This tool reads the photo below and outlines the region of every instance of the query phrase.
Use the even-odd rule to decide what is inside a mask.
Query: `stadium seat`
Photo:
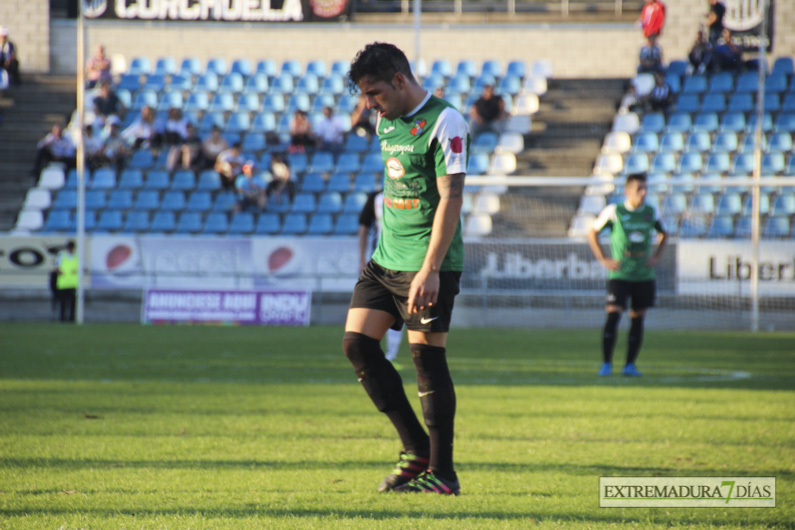
[[[25,200],[23,205],[23,209],[32,210],[47,210],[52,204],[52,198],[49,190],[41,188],[31,188],[27,191]]]
[[[788,217],[784,216],[774,216],[767,217],[764,227],[762,237],[766,239],[774,239],[789,238],[790,226],[790,221]]]
[[[295,91],[298,93],[303,93],[313,95],[319,91],[320,87],[320,83],[316,75],[311,74],[307,74],[299,79],[295,85]]]
[[[72,189],[61,189],[58,193],[52,205],[54,209],[65,209],[74,210],[77,206],[77,191]]]
[[[358,153],[352,152],[345,152],[339,155],[336,165],[336,171],[346,173],[355,173],[361,170],[361,164]]]
[[[137,74],[122,74],[116,88],[117,91],[122,90],[132,91],[136,91],[141,88],[141,76]]]
[[[463,235],[469,237],[483,237],[489,235],[492,230],[492,219],[490,215],[486,214],[470,214],[464,222]]]
[[[267,92],[269,88],[269,83],[267,75],[261,73],[257,73],[247,78],[243,90],[243,94],[255,94],[259,95]]]
[[[771,176],[778,175],[784,172],[785,166],[785,161],[783,153],[779,152],[769,152],[763,156],[761,162],[761,173],[765,176]]]
[[[213,97],[208,108],[209,111],[224,112],[231,112],[235,106],[234,93],[224,91],[216,93]]]
[[[543,77],[549,79],[553,77],[553,69],[551,61],[547,59],[538,59],[533,62],[531,69],[532,75],[537,76]]]
[[[506,75],[498,81],[497,91],[501,94],[508,94],[512,96],[517,95],[521,91],[522,87],[522,82],[520,78],[515,76],[510,76]]]
[[[202,221],[201,214],[197,212],[182,212],[179,217],[175,227],[174,232],[178,234],[194,234],[202,230]],[[155,220],[157,217],[157,213],[153,220],[151,229],[155,231]],[[159,213],[169,213],[160,211]]]
[[[667,152],[681,152],[684,148],[684,139],[682,133],[678,132],[665,132],[660,139],[660,151]]]
[[[515,172],[517,167],[516,156],[512,153],[505,152],[501,153],[494,153],[490,158],[489,168],[488,168],[487,173],[491,175],[509,175]],[[600,157],[605,156],[612,156],[610,155],[600,155]]]
[[[72,214],[72,210],[68,209],[52,209],[48,212],[42,231],[45,232],[62,232],[70,230],[74,225],[75,222]]]
[[[789,191],[791,192],[783,192],[776,195],[773,199],[773,203],[769,213],[772,216],[786,216],[795,215],[795,192]]]
[[[271,235],[279,233],[281,230],[281,222],[279,214],[275,213],[262,213],[258,218],[254,232],[259,235]]]
[[[22,209],[18,215],[14,231],[33,232],[40,230],[44,227],[44,215],[42,211],[37,209],[33,210]]]
[[[295,84],[292,76],[282,73],[277,77],[273,79],[271,83],[270,90],[275,93],[286,94],[290,94],[294,92],[295,88]]]
[[[713,133],[717,131],[719,126],[719,120],[717,114],[713,112],[708,112],[704,113],[701,113],[696,116],[692,126],[691,130],[696,131],[707,131],[705,132]]]
[[[335,169],[335,165],[333,153],[322,151],[318,151],[313,154],[306,170],[311,172],[326,173],[332,173]]]
[[[659,138],[656,132],[639,132],[635,137],[633,144],[633,150],[642,153],[651,153],[659,150]]]
[[[116,232],[122,230],[124,225],[123,218],[123,212],[120,210],[113,210],[109,209],[101,212],[95,228],[99,231],[108,232]]]
[[[108,168],[101,168],[94,171],[88,187],[92,189],[110,190],[116,187],[116,174],[115,170]]]
[[[661,210],[664,215],[679,215],[685,212],[687,205],[687,200],[684,193],[674,192],[664,196],[661,206]]]
[[[685,173],[677,173],[670,178],[669,183],[671,193],[691,193],[695,188],[695,178],[692,173],[683,172]]]
[[[649,170],[649,159],[647,153],[632,153],[624,160],[624,172],[627,174],[643,173]]]
[[[732,153],[738,149],[738,142],[736,133],[732,131],[724,131],[716,134],[712,149],[715,152],[721,152]]]
[[[264,74],[270,78],[275,77],[278,73],[278,69],[274,60],[272,59],[264,59],[258,61],[256,65],[256,74]]]
[[[230,113],[225,129],[225,132],[229,133],[240,134],[249,130],[251,124],[248,112],[242,111]]]
[[[737,80],[735,89],[737,93],[756,93],[758,89],[758,74],[752,71],[741,73]]]
[[[780,74],[786,76],[791,76],[795,73],[795,69],[793,66],[793,57],[778,57],[774,62],[771,74],[774,75]]]
[[[316,208],[316,201],[313,193],[297,193],[291,205],[290,212],[295,213],[303,213],[305,214],[314,212]]]
[[[135,57],[131,60],[128,72],[130,74],[137,75],[146,74],[150,73],[151,69],[150,60],[146,57]]]
[[[701,106],[701,113],[723,113],[726,109],[726,102],[723,94],[710,93],[705,96]]]
[[[623,160],[620,154],[611,153],[613,154],[599,154],[596,160],[594,169],[594,173],[616,175],[622,171],[623,167]]]
[[[202,73],[201,62],[198,58],[194,57],[187,57],[182,60],[179,71],[180,74],[188,77],[200,75]]]
[[[713,93],[722,93],[732,92],[734,88],[734,80],[732,74],[728,72],[719,72],[711,77],[709,80],[708,92]]]
[[[229,221],[226,213],[218,212],[210,212],[207,216],[201,229],[202,234],[210,235],[225,234],[229,229]]]
[[[209,97],[207,92],[199,90],[191,92],[184,106],[184,111],[200,111],[198,112],[206,111],[209,107]]]
[[[471,153],[468,164],[467,171],[468,175],[483,175],[487,172],[489,163],[489,155],[485,153]],[[620,159],[621,155],[617,155]]]
[[[205,73],[212,73],[218,76],[226,75],[227,71],[227,64],[225,58],[209,58],[206,66]]]
[[[788,84],[787,75],[779,73],[773,73],[765,79],[764,89],[766,94],[766,97],[773,94],[778,95],[787,91],[789,83]]]
[[[361,171],[365,172],[369,172],[383,174],[384,170],[384,166],[382,158],[380,153],[374,153],[372,152],[365,155],[362,161]]]
[[[730,161],[729,154],[725,152],[716,152],[708,155],[706,163],[704,167],[704,171],[710,172],[725,173],[729,171],[730,167]]]
[[[332,232],[334,227],[332,217],[331,215],[324,213],[316,213],[310,217],[308,228],[306,232],[307,235],[326,235]]]
[[[767,112],[763,114],[762,125],[762,131],[766,133],[769,132],[773,129],[773,122],[772,115]],[[757,122],[757,114],[751,114],[747,120],[746,131],[748,133],[754,133]]]
[[[244,78],[250,76],[252,72],[251,62],[247,59],[243,58],[240,58],[233,61],[231,67],[230,73],[234,74],[238,74]]]
[[[697,74],[685,78],[684,84],[682,90],[683,94],[700,94],[706,92],[708,87],[708,81],[706,76]]]
[[[254,231],[255,225],[254,215],[249,212],[238,212],[233,215],[228,227],[228,235],[246,235],[250,234]]]
[[[193,190],[196,186],[196,180],[194,172],[190,170],[179,170],[174,173],[172,180],[171,187],[172,190],[183,191],[188,191]]]
[[[140,89],[135,93],[130,110],[136,115],[145,105],[156,109],[158,102],[157,91],[150,89]]]
[[[445,59],[437,59],[432,62],[431,67],[430,74],[432,75],[436,74],[445,78],[449,78],[453,73],[451,64],[449,60]]]
[[[606,207],[606,201],[604,196],[597,195],[595,196],[586,196],[581,197],[577,213],[580,214],[589,214],[598,215]],[[487,213],[491,214],[498,213],[499,209],[499,200],[497,196],[493,194],[487,194],[497,198],[497,207],[495,211],[493,208],[487,208],[475,207],[473,211],[477,213]]]
[[[186,205],[185,194],[181,191],[168,191],[163,194],[160,209],[165,210],[180,211],[185,209]]]
[[[742,142],[738,146],[737,152],[741,153],[753,153],[756,148],[756,139],[754,134],[750,133],[745,135]],[[767,150],[767,138],[764,132],[761,136],[761,146],[762,150]]]
[[[709,238],[726,238],[734,236],[734,225],[733,218],[729,216],[717,215],[711,219],[706,236]]]
[[[681,112],[674,112],[669,118],[666,127],[666,132],[676,132],[689,133],[692,126],[692,120],[689,113]]]
[[[605,138],[601,150],[601,152],[606,154],[613,153],[623,154],[629,152],[632,147],[632,141],[630,135],[625,132],[609,132]]]
[[[354,179],[354,191],[358,191],[368,193],[373,192],[376,188],[380,187],[379,177],[374,173],[361,172],[356,175]]]
[[[336,235],[352,235],[357,233],[359,228],[358,219],[358,214],[342,214],[338,216],[334,225],[333,234]]]
[[[268,112],[275,113],[279,113],[284,112],[286,107],[284,97],[281,93],[269,93],[263,98],[262,105],[263,111]]]
[[[714,212],[715,206],[713,193],[710,193],[701,191],[696,193],[692,197],[687,211],[691,214],[711,215]]]
[[[691,114],[697,113],[701,108],[701,103],[700,96],[695,93],[684,93],[676,100],[676,112],[683,112]]]
[[[514,132],[505,132],[500,135],[498,141],[497,145],[495,148],[495,152],[509,152],[516,155],[524,151],[524,138],[522,134]]]
[[[781,104],[781,111],[787,113],[791,114],[791,113],[795,112],[795,93],[788,93],[784,98]]]
[[[472,78],[476,77],[478,74],[478,68],[474,60],[470,59],[461,59],[457,64],[455,72],[456,75],[463,75]]]
[[[211,210],[213,205],[213,201],[210,192],[206,191],[192,191],[189,196],[186,205],[186,211],[192,211],[205,212]]]
[[[219,86],[218,76],[213,73],[206,73],[198,77],[195,84],[194,90],[197,90],[211,92],[215,92],[218,90]]]
[[[701,153],[697,152],[685,152],[680,156],[679,163],[678,172],[687,172],[692,173],[701,171],[703,163]]]
[[[281,231],[281,235],[302,235],[308,230],[306,215],[302,213],[290,213],[285,216]]]
[[[245,113],[253,112],[255,113],[260,111],[261,105],[259,94],[255,92],[245,92],[238,97],[236,108],[237,112],[247,112]]]
[[[732,216],[739,215],[742,210],[742,201],[739,193],[732,191],[726,191],[718,197],[715,213],[716,216]]]
[[[689,134],[685,147],[689,151],[702,152],[702,153],[710,151],[711,146],[711,138],[709,133],[705,131],[694,131]]]
[[[672,173],[676,168],[676,156],[671,152],[662,152],[655,155],[650,166],[649,171],[653,172]]]
[[[110,209],[126,210],[133,207],[133,197],[131,189],[115,189],[110,192],[107,203],[107,207]]]
[[[763,111],[767,113],[778,113],[781,109],[781,103],[778,94],[769,93],[765,97],[763,107]]]
[[[681,227],[679,233],[681,237],[688,238],[694,238],[706,236],[707,226],[706,218],[702,215],[688,215],[683,218]]]
[[[359,214],[364,206],[367,197],[365,193],[361,192],[355,192],[355,191],[347,194],[344,201],[343,208],[343,213],[352,213]]]
[[[775,130],[778,132],[784,132],[795,133],[795,112],[781,112],[777,118]]]
[[[158,92],[162,91],[166,85],[166,79],[164,75],[158,74],[150,74],[145,77],[143,85],[143,89],[152,90]]]
[[[243,135],[242,150],[245,152],[252,152],[265,150],[267,146],[264,134],[260,132],[248,132]]]
[[[523,86],[523,91],[528,94],[533,94],[539,97],[547,93],[548,89],[548,82],[546,78],[535,76],[526,76]]]
[[[752,153],[740,153],[734,156],[731,172],[734,175],[742,176],[751,174],[753,170],[753,166],[754,162]]]
[[[718,193],[724,189],[721,182],[722,177],[720,173],[712,172],[703,172],[695,182],[698,192],[708,193],[711,194]]]
[[[260,133],[274,132],[276,129],[276,119],[274,113],[271,111],[264,111],[266,112],[261,112],[255,115],[253,122],[250,129],[251,132]]]
[[[752,112],[755,107],[753,96],[749,93],[736,93],[731,96],[726,109],[730,112],[740,112],[745,113]]]
[[[154,214],[148,228],[149,232],[164,233],[172,232],[176,227],[176,217],[174,211],[156,211]]]
[[[106,192],[103,190],[87,190],[85,193],[85,208],[88,210],[95,210],[104,209],[107,205],[107,201]]]
[[[787,153],[793,149],[793,144],[792,137],[789,133],[783,132],[776,132],[771,135],[767,147],[768,153],[775,152]]]
[[[493,153],[498,141],[498,137],[496,133],[487,131],[480,134],[471,142],[470,151],[473,152],[481,152],[489,154]]]
[[[316,59],[308,62],[306,68],[306,74],[315,76],[319,78],[325,77],[327,75],[327,71],[326,64],[324,60]]]
[[[351,188],[351,179],[349,174],[343,173],[333,173],[329,178],[327,186],[327,192],[335,192],[344,193],[348,192]]]
[[[65,174],[62,167],[54,165],[49,165],[44,168],[39,176],[38,187],[51,190],[56,190],[65,186]]]
[[[336,192],[325,192],[320,198],[316,211],[317,213],[336,214],[342,211],[343,205],[342,199],[340,193]]]

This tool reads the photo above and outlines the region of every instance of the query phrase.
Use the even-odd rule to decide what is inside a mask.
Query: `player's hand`
[[[410,286],[407,305],[407,309],[410,314],[417,313],[436,304],[440,285],[439,272],[433,271],[421,270],[415,275]]]
[[[653,256],[649,258],[648,258],[645,264],[649,267],[656,267],[659,263],[661,258],[658,256]]]
[[[613,259],[609,258],[605,258],[602,262],[603,264],[608,270],[613,271],[618,271],[622,268],[621,267],[620,261]]]

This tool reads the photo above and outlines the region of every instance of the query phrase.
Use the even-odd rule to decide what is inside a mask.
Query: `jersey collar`
[[[415,114],[420,111],[423,106],[428,102],[431,96],[432,95],[430,91],[426,91],[426,94],[424,98],[420,104],[408,113],[405,115],[401,117],[406,118],[407,118]]]
[[[633,212],[637,211],[641,209],[645,206],[645,202],[641,204],[638,208],[633,208],[628,201],[625,201],[623,205],[628,211]]]

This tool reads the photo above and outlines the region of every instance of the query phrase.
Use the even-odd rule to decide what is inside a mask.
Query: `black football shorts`
[[[395,316],[396,322],[392,325],[393,329],[400,330],[404,322],[409,330],[424,332],[447,332],[449,329],[455,296],[459,293],[461,272],[453,271],[440,271],[440,287],[436,305],[410,315],[407,310],[408,292],[416,272],[391,271],[370,260],[358,280],[353,292],[349,308],[365,308],[385,311]]]
[[[637,282],[614,279],[607,282],[607,294],[606,301],[608,305],[616,305],[622,307],[625,311],[627,307],[627,299],[631,297],[631,309],[637,311],[642,310],[654,306],[656,302],[656,286],[654,280],[642,281]]]

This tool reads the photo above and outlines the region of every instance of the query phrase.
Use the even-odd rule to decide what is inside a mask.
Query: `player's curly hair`
[[[352,93],[357,90],[359,81],[365,77],[370,77],[374,82],[382,81],[390,83],[396,73],[400,72],[410,81],[416,83],[408,60],[403,52],[391,43],[375,42],[365,46],[356,56],[351,63],[348,75],[348,83]]]

